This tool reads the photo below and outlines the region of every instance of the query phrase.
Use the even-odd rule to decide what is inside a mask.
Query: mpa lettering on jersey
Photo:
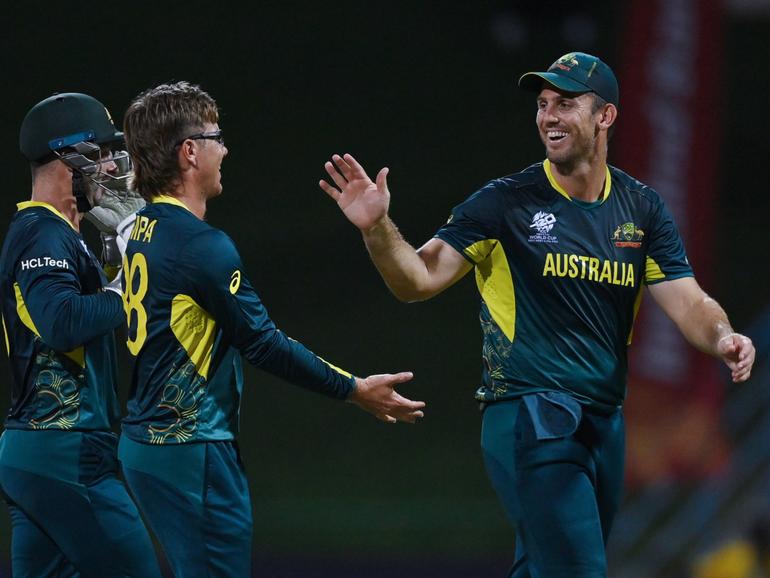
[[[542,276],[567,277],[615,285],[635,287],[634,267],[632,263],[614,261],[581,255],[562,253],[550,253],[546,254]]]
[[[152,237],[157,220],[157,219],[151,220],[144,216],[138,216],[130,236],[130,240],[133,240],[143,242],[151,242]]]
[[[22,271],[44,267],[56,267],[65,269],[69,269],[69,265],[66,259],[54,259],[47,256],[38,257],[22,260],[20,263]]]

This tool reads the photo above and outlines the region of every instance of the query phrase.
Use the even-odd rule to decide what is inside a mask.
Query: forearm
[[[701,297],[687,307],[679,319],[677,324],[683,335],[693,346],[706,353],[715,356],[719,355],[717,345],[719,340],[735,332],[734,331],[725,312],[716,300],[703,293]]]
[[[367,230],[362,231],[364,241],[371,258],[390,291],[400,300],[406,302],[420,301],[429,298],[434,294],[429,287],[430,276],[426,265],[414,247],[405,240],[396,226],[389,217],[385,217],[381,222]]]
[[[335,399],[346,399],[355,388],[355,379],[352,375],[337,368],[317,356],[300,343],[285,336],[282,332],[275,330],[269,337],[241,350],[249,361],[256,366],[293,384]]]
[[[47,303],[40,317],[41,321],[39,328],[43,341],[56,350],[68,351],[112,330],[125,321],[122,300],[118,295],[112,292],[102,292],[90,295],[71,295],[64,299],[55,299]]]

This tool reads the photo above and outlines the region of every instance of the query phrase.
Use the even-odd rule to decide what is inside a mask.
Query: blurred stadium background
[[[546,67],[565,51],[580,50],[598,54],[614,68],[621,81],[621,112],[610,161],[660,190],[679,220],[700,283],[725,306],[736,327],[753,337],[760,355],[752,381],[736,388],[720,365],[688,349],[651,304],[637,324],[627,407],[629,437],[627,497],[610,542],[611,577],[620,578],[738,578],[752,551],[720,548],[752,535],[770,511],[770,366],[770,283],[767,272],[770,196],[764,173],[770,151],[768,115],[770,4],[767,0],[421,1],[366,2],[220,2],[139,2],[128,4],[19,3],[3,11],[2,157],[5,182],[0,211],[3,232],[17,202],[29,197],[28,171],[17,147],[18,126],[28,108],[53,92],[84,91],[104,101],[120,124],[123,109],[140,90],[164,81],[184,79],[199,83],[219,101],[229,154],[223,165],[224,195],[210,204],[209,221],[229,233],[240,249],[250,277],[280,328],[328,359],[359,374],[411,369],[417,376],[402,392],[428,402],[427,418],[416,426],[389,427],[350,407],[319,398],[247,366],[241,442],[250,478],[255,517],[255,575],[274,578],[381,577],[495,578],[505,575],[515,539],[487,482],[478,448],[480,416],[472,397],[481,370],[476,288],[470,276],[432,302],[406,306],[393,300],[370,263],[359,236],[317,186],[324,161],[334,152],[355,154],[372,173],[386,165],[391,168],[392,216],[413,244],[429,238],[455,205],[488,180],[541,160],[532,96],[515,88],[520,73]],[[9,575],[9,521],[4,508],[0,509],[0,576]],[[124,398],[130,359],[121,359]],[[3,355],[0,370],[6,389],[10,375]]]

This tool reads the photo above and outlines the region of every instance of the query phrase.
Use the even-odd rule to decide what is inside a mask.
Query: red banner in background
[[[719,120],[723,94],[719,74],[722,49],[721,8],[719,0],[633,0],[629,5],[622,44],[622,60],[617,67],[621,97],[616,142],[609,148],[613,154],[612,163],[655,189],[662,196],[673,215],[684,238],[689,259],[700,284],[708,291],[715,266],[712,250],[720,135]],[[635,326],[630,355],[629,397],[626,407],[628,434],[628,483],[636,485],[668,478],[696,478],[719,470],[727,458],[727,448],[718,426],[723,393],[717,363],[688,344],[665,314],[647,296]]]

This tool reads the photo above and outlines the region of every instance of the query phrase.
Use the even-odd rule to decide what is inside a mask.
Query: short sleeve
[[[499,192],[497,182],[491,181],[459,205],[454,207],[446,224],[439,229],[435,236],[449,244],[470,262],[475,265],[483,261],[489,254],[494,247],[495,242],[499,237],[504,212],[502,204],[502,198]]]
[[[657,198],[657,202],[653,207],[649,229],[649,237],[647,249],[644,280],[646,284],[653,284],[663,281],[693,276],[693,271],[687,258],[683,241],[673,218],[661,200]]]

